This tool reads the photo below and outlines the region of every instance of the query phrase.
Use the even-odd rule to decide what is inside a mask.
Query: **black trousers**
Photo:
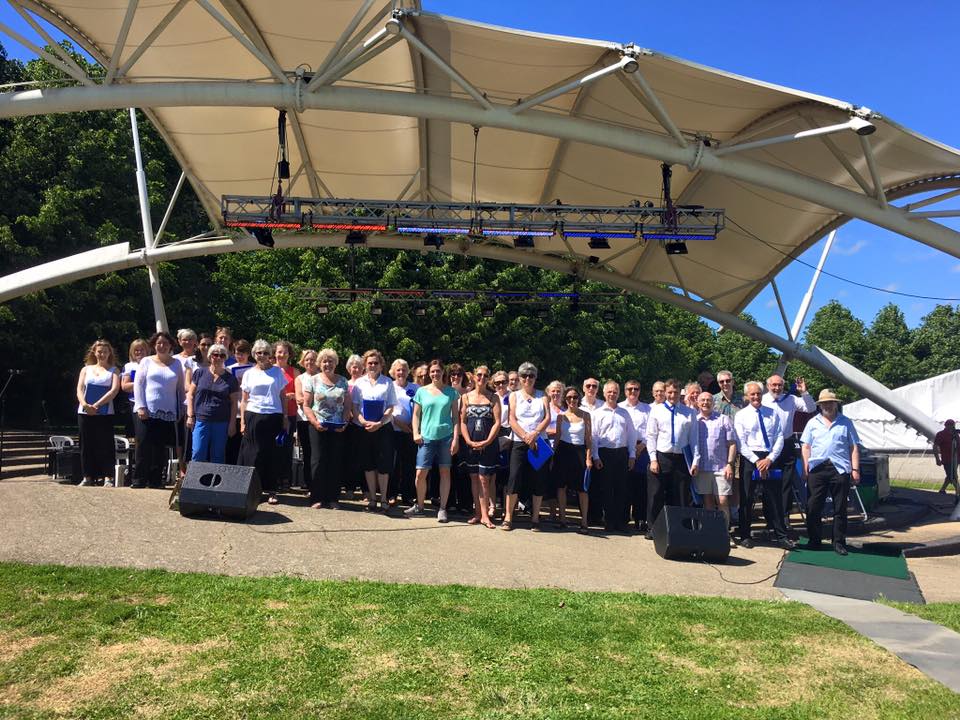
[[[81,412],[78,416],[80,449],[82,476],[86,478],[113,478],[116,464],[113,421],[114,415],[89,415]]]
[[[682,453],[672,453],[656,452],[656,457],[659,464],[659,473],[649,472],[647,523],[651,528],[665,505],[678,506],[684,506],[687,492],[691,477]]]
[[[327,430],[320,432],[310,425],[308,433],[310,452],[310,466],[305,463],[304,468],[309,468],[308,481],[310,503],[332,503],[339,499],[343,462],[343,455],[346,444],[346,432],[338,432]]]
[[[638,529],[647,521],[647,501],[649,456],[646,450],[638,454],[634,468],[627,476],[627,505],[625,515],[625,522],[629,523],[632,519]]]
[[[301,458],[303,462],[304,473],[303,476],[304,485],[309,489],[310,485],[309,481],[312,465],[312,450],[310,438],[310,430],[311,426],[309,421],[297,419],[296,428],[297,437],[301,450]]]
[[[796,446],[796,441],[793,434],[785,435],[783,450],[777,460],[776,467],[782,470],[782,490],[784,517],[789,519],[795,500],[794,487],[798,477],[796,462],[799,456]]]
[[[260,414],[247,411],[244,417],[245,430],[237,463],[244,466],[252,466],[257,469],[263,492],[273,493],[277,490],[280,470],[284,459],[283,448],[277,446],[276,438],[283,428],[283,414]]]
[[[395,458],[394,469],[391,474],[388,494],[391,498],[400,495],[406,500],[416,499],[415,482],[417,445],[412,438],[412,434],[394,431],[395,451]]]
[[[518,494],[522,498],[528,495],[542,496],[549,493],[548,471],[546,464],[537,470],[531,465],[527,456],[529,446],[525,443],[514,440],[510,455],[510,469],[505,494]]]
[[[132,485],[141,487],[146,486],[158,488],[163,486],[163,474],[168,458],[167,448],[177,446],[179,426],[177,422],[150,418],[143,420],[138,419],[135,424],[136,436],[135,463],[133,481]],[[182,440],[178,445],[182,446]]]
[[[807,481],[808,485],[808,496],[806,516],[807,538],[812,545],[822,542],[822,514],[827,494],[833,498],[834,511],[833,518],[833,543],[845,543],[847,524],[847,503],[851,482],[850,473],[840,473],[828,459],[809,472]]]
[[[228,436],[225,452],[225,463],[232,465],[238,464],[239,453],[242,441],[242,436],[240,432],[240,418],[235,418],[230,421],[235,423],[236,432],[233,436]]]
[[[593,468],[592,474],[592,483],[598,483],[602,503],[605,529],[611,531],[626,530],[628,459],[628,449],[624,448],[599,448],[598,452],[599,458],[603,465],[602,469]]]
[[[765,519],[776,540],[787,539],[783,501],[782,481],[769,476],[765,479],[753,480],[754,464],[745,457],[741,455],[741,471],[740,486],[741,500],[739,514],[738,536],[742,539],[750,538],[755,498],[757,490],[762,491],[762,506]],[[758,459],[763,459],[769,453],[757,452]]]

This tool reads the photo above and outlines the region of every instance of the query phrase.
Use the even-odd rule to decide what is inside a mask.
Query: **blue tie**
[[[674,423],[675,419],[675,406],[671,406],[669,403],[665,403],[666,407],[667,407],[671,414],[671,445],[672,447],[676,445],[675,432],[675,427]]]
[[[761,409],[757,408],[759,426],[761,431],[766,448],[768,452],[771,450],[771,446],[768,434],[766,430]]]

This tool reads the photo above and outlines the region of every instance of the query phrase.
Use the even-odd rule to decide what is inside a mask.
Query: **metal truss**
[[[639,202],[627,207],[538,204],[470,203],[364,200],[329,198],[275,198],[259,196],[224,196],[221,201],[222,218],[227,227],[265,227],[290,230],[321,230],[375,232],[440,233],[513,236],[524,235],[549,237],[555,234],[580,237],[608,234],[620,238],[650,237],[665,239],[674,234],[677,238],[713,238],[724,226],[724,210],[692,206],[657,208]]]

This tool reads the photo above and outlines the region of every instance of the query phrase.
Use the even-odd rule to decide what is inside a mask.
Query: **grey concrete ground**
[[[960,692],[960,634],[936,624],[887,606],[871,602],[804,591],[784,589],[784,594],[790,599],[806,603],[823,613],[842,621],[856,631],[864,635],[929,676],[956,692]]]
[[[0,482],[0,560],[77,565],[122,566],[243,575],[289,575],[307,578],[359,579],[436,584],[456,583],[500,587],[552,587],[580,590],[632,591],[659,594],[713,595],[754,599],[781,599],[772,582],[783,552],[774,548],[735,549],[728,564],[714,568],[701,563],[665,561],[656,555],[652,543],[639,536],[581,536],[571,531],[532,533],[522,523],[511,533],[455,522],[440,526],[433,517],[413,520],[345,510],[311,510],[300,498],[297,505],[262,506],[252,524],[185,518],[166,509],[167,491],[74,487],[39,479]]]

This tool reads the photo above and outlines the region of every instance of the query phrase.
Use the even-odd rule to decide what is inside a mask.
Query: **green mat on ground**
[[[836,569],[902,579],[910,579],[906,562],[901,552],[887,549],[871,549],[868,545],[861,549],[848,546],[849,555],[841,556],[834,552],[831,544],[824,544],[823,549],[815,551],[806,549],[804,540],[798,547],[787,554],[786,561]]]

